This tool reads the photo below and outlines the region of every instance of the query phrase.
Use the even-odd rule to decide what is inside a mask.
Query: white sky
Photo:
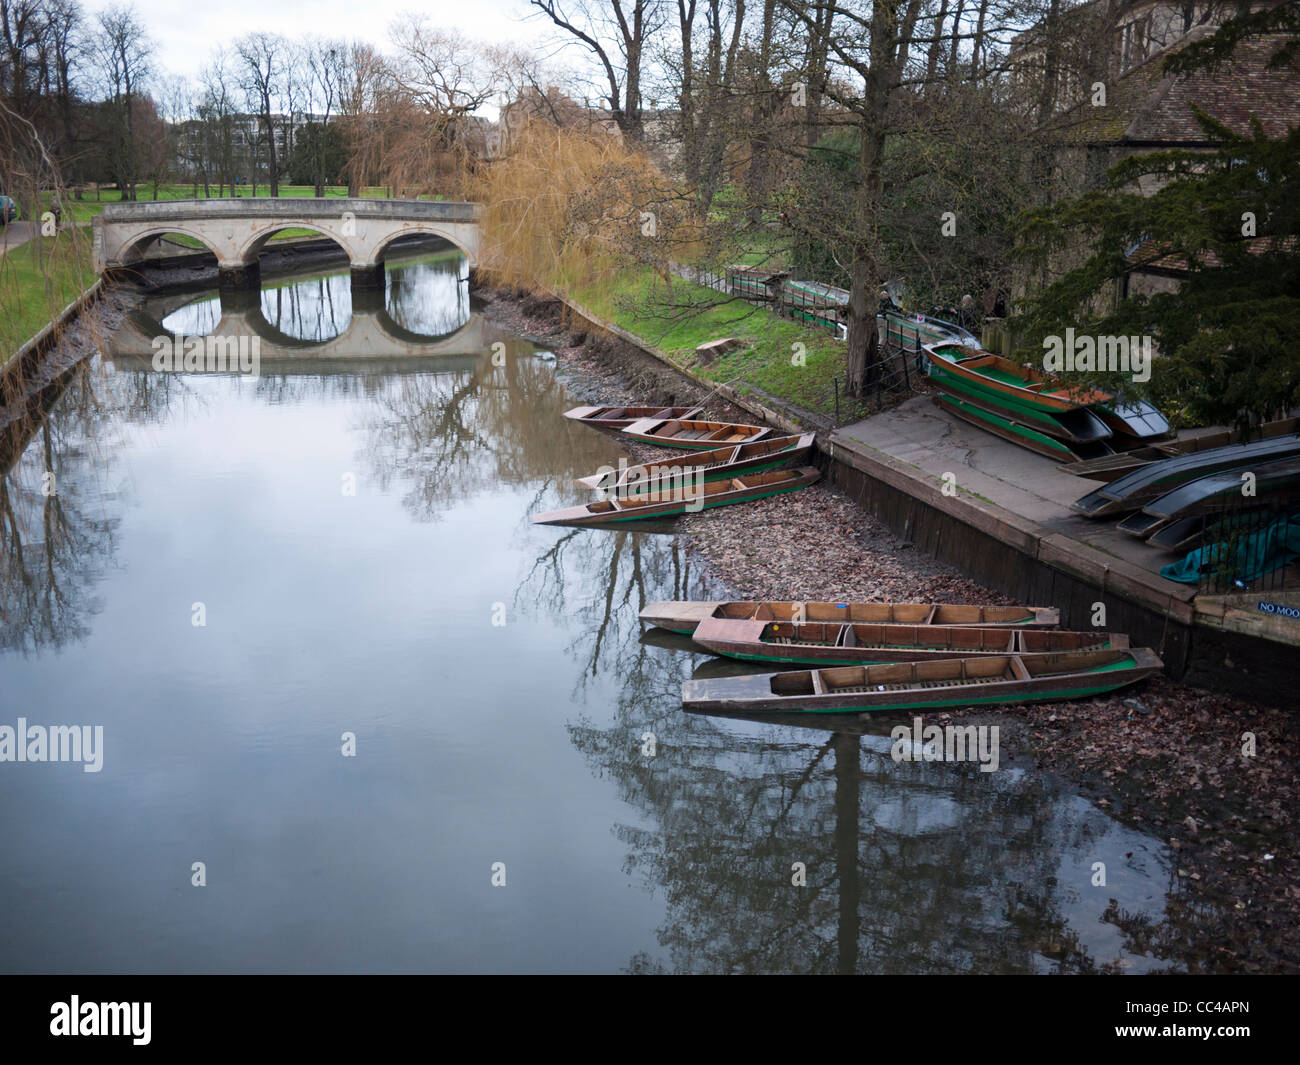
[[[388,28],[398,15],[409,10],[424,15],[432,26],[457,29],[467,36],[493,43],[515,42],[540,44],[549,37],[550,24],[537,19],[522,21],[529,11],[527,0],[280,0],[255,0],[250,4],[238,3],[219,5],[173,0],[133,0],[132,5],[147,27],[155,45],[153,61],[156,70],[170,75],[196,78],[215,45],[228,45],[247,32],[262,31],[280,33],[287,37],[314,36],[364,40],[388,48]],[[100,11],[114,5],[113,0],[82,0],[89,22]]]

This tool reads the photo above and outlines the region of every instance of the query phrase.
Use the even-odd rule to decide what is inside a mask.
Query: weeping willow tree
[[[601,126],[573,130],[535,119],[517,124],[507,153],[480,172],[474,180],[473,196],[485,203],[483,272],[492,283],[523,289],[553,289],[609,281],[633,265],[649,265],[665,273],[669,259],[689,246],[692,234],[688,196],[663,177],[643,150]]]

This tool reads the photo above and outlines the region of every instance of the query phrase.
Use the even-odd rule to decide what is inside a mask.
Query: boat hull
[[[704,481],[722,480],[745,472],[759,472],[805,461],[813,447],[815,436],[810,433],[798,436],[776,437],[748,444],[691,453],[627,467],[610,483],[604,483],[610,476],[600,474],[579,478],[579,482],[592,489],[618,492],[638,483],[646,484],[671,477],[673,470],[704,465]]]
[[[1126,634],[998,627],[877,624],[795,623],[717,618],[703,619],[693,634],[693,643],[715,655],[761,663],[830,666],[996,655],[1126,649],[1130,645]]]
[[[699,712],[786,713],[867,713],[1058,701],[1103,694],[1135,683],[1164,668],[1159,658],[1147,648],[1060,654],[990,656],[868,666],[862,665],[751,676],[687,681],[682,686],[682,707]]]
[[[653,407],[579,406],[564,412],[562,416],[592,427],[612,431],[619,431],[634,422],[649,418],[669,419],[676,418],[689,418],[700,415],[702,407]]]
[[[733,445],[761,440],[774,435],[771,428],[737,423],[712,422],[687,419],[657,419],[649,418],[630,424],[622,430],[623,435],[656,446],[697,450],[711,450],[729,444]]]
[[[647,604],[640,612],[641,623],[692,636],[700,623],[713,616],[748,620],[813,621],[849,623],[999,627],[1052,628],[1060,624],[1059,610],[1049,607],[1013,607],[977,604],[895,603],[794,601],[660,601]]]
[[[1073,461],[1079,457],[1078,453],[1064,442],[1005,418],[986,412],[948,395],[937,395],[935,399],[936,406],[977,427],[1025,448],[1061,462]]]
[[[1071,510],[1089,517],[1099,518],[1141,509],[1149,502],[1176,491],[1180,486],[1218,474],[1250,470],[1300,456],[1300,434],[1290,434],[1246,444],[1236,444],[1178,455],[1148,464],[1085,495],[1071,504]]]
[[[642,520],[672,517],[728,505],[753,501],[802,489],[820,479],[820,471],[813,467],[803,467],[792,471],[772,471],[733,478],[731,482],[705,483],[703,496],[698,498],[678,485],[675,491],[655,494],[653,502],[650,497],[621,500],[617,498],[532,516],[533,524],[580,526],[604,526]]]
[[[959,401],[1007,420],[1016,421],[1050,437],[1074,444],[1093,444],[1108,440],[1112,434],[1106,424],[1087,408],[1050,413],[1025,406],[1016,407],[1012,404],[1000,402],[1000,398],[941,368],[933,367],[928,378],[933,385]]]

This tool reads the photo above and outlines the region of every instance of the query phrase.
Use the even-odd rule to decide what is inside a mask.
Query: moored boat
[[[1085,455],[1106,454],[1110,451],[1104,442],[1089,444],[1072,444],[1048,435],[1020,422],[1000,416],[974,406],[965,401],[944,393],[933,398],[936,405],[957,417],[986,431],[1021,446],[1062,462],[1072,461]]]
[[[809,433],[796,436],[774,437],[750,443],[667,457],[650,462],[579,478],[579,482],[593,489],[621,492],[631,489],[638,491],[702,469],[705,481],[719,480],[746,472],[756,472],[805,461],[814,444],[815,434]]]
[[[695,485],[677,480],[670,487],[624,496],[616,495],[608,499],[533,516],[531,520],[536,524],[595,526],[654,518],[669,517],[730,504],[741,503],[798,490],[815,482],[821,475],[815,467],[802,467],[792,470],[779,470],[745,474],[737,477]]]
[[[1129,647],[1127,635],[1117,633],[995,627],[815,622],[801,623],[709,617],[700,623],[693,634],[693,642],[711,653],[746,661],[805,664],[826,666],[1029,653],[1054,653],[1122,649]]]
[[[703,407],[665,407],[643,406],[622,407],[616,406],[579,406],[564,412],[565,417],[596,428],[610,430],[620,430],[637,421],[648,418],[667,419],[693,417],[701,413]]]
[[[641,623],[691,635],[702,621],[710,617],[753,620],[918,625],[1049,628],[1057,626],[1061,620],[1057,608],[967,604],[866,602],[771,601],[660,601],[647,604],[639,613]]]
[[[853,713],[1044,702],[1085,697],[1115,690],[1148,677],[1164,667],[1158,656],[1148,648],[1063,653],[998,655],[870,665],[845,666],[684,682],[681,701],[685,708],[698,711]]]
[[[1026,407],[1014,408],[1010,405],[999,402],[999,398],[987,390],[937,366],[932,366],[928,378],[933,385],[961,402],[1003,419],[1010,420],[1054,438],[1070,443],[1093,444],[1111,439],[1112,431],[1091,409],[1083,408],[1067,411],[1047,412]]]
[[[1172,439],[1173,431],[1169,422],[1159,410],[1144,400],[1117,398],[1109,402],[1099,403],[1093,408],[1102,421],[1119,437],[1125,437],[1135,442],[1142,441],[1149,445],[1159,441]]]
[[[1109,401],[1112,396],[1090,389],[1069,387],[1036,369],[967,345],[950,343],[946,344],[923,344],[922,348],[930,364],[999,397],[1002,403],[1011,407],[1049,412],[1073,410],[1099,402]]]
[[[634,421],[621,431],[631,438],[659,446],[703,450],[715,449],[721,446],[750,442],[775,435],[770,428],[737,423],[730,423],[681,418],[651,418]]]

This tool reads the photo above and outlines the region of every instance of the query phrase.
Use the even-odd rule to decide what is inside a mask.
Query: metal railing
[[[1248,591],[1271,593],[1300,586],[1300,560],[1286,561],[1287,540],[1300,543],[1300,498],[1291,497],[1258,504],[1245,500],[1201,514],[1199,550],[1203,559],[1198,590],[1203,594],[1214,595]]]

